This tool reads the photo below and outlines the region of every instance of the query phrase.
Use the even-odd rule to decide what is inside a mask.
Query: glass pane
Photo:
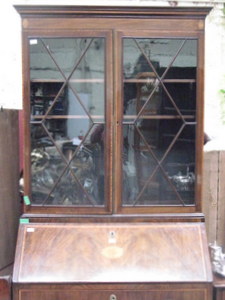
[[[144,186],[143,186],[134,202],[133,201],[133,206],[139,205],[137,206],[156,205],[160,206],[165,205],[179,205],[179,206],[184,204],[183,201],[179,195],[176,191],[173,185],[170,183],[168,178],[162,170],[158,169],[156,169],[152,176],[147,179]]]
[[[85,52],[86,49],[92,41],[92,39],[90,38],[59,38],[51,39],[53,38],[49,39],[42,39],[43,42],[50,52],[53,58],[58,66],[65,76],[66,78],[70,77],[73,70],[79,62],[80,59]],[[86,68],[85,63],[82,68]],[[82,72],[81,68],[79,71]]]
[[[91,129],[86,137],[82,142],[82,146],[80,150],[76,151],[73,156],[70,165],[72,169],[76,176],[77,180],[82,187],[85,192],[79,201],[82,203],[88,202],[94,205],[103,205],[104,201],[104,154],[105,126],[102,124],[95,124]]]
[[[30,55],[33,60],[31,68],[31,143],[32,203],[37,205],[96,206],[104,206],[104,175],[105,169],[104,165],[105,117],[105,82],[104,78],[105,68],[105,44],[103,38],[69,38],[65,39],[48,39],[30,40]],[[38,62],[43,58],[48,63],[44,69]],[[51,74],[61,74],[57,77]]]
[[[154,205],[175,205],[182,206],[194,204],[195,176],[195,159],[196,93],[197,40],[173,39],[155,39],[123,38],[123,81],[124,85],[123,140],[123,205],[129,206]],[[184,183],[182,187],[180,181]]]
[[[70,85],[74,92],[82,98],[86,109],[93,119],[95,121],[104,121],[104,104],[103,106],[105,94],[104,87],[104,76],[105,72],[104,67],[104,62],[101,57],[104,57],[104,50],[105,46],[104,43],[104,39],[100,38],[96,39],[96,38],[91,41],[90,45],[85,53],[80,60],[69,81]]]
[[[105,91],[103,82],[79,83],[81,82],[71,82],[70,85],[73,92],[73,97],[80,100],[89,115],[93,121],[94,122],[104,122],[104,102],[105,94],[104,96]],[[70,110],[71,108],[70,114],[73,114],[76,109],[76,107],[72,104]]]
[[[90,206],[103,205],[104,197],[104,160],[103,162],[104,154],[104,149],[100,145],[100,143],[91,141],[93,132],[85,139],[87,140],[82,141],[82,145],[76,145],[72,142],[67,142],[63,144],[63,153],[70,163],[65,173],[64,173],[56,187],[51,194],[51,198],[58,199],[58,205],[64,198],[64,204],[69,205]]]
[[[147,115],[155,115],[160,113],[161,105],[161,100],[162,102],[159,92],[159,88],[156,89],[153,85],[143,83],[137,84],[137,85],[136,89],[133,89],[132,85],[129,83],[125,83],[124,86],[124,120],[130,121],[134,121],[138,115],[142,114]],[[127,101],[128,96],[131,98]],[[133,93],[131,96],[131,92]],[[128,95],[129,92],[129,96]]]
[[[172,64],[165,77],[165,79],[196,79],[197,56],[197,40],[184,40],[186,41],[182,41],[183,46],[182,47]]]
[[[105,46],[105,40],[102,38],[95,38],[91,39],[82,39],[82,46],[79,47],[80,51],[79,58],[76,62],[76,67],[73,71],[71,79],[71,81],[79,79],[85,79],[90,81],[93,79],[100,79],[104,80],[104,68],[105,68],[103,59],[101,58],[104,56]]]
[[[33,118],[44,115],[51,109],[51,112],[48,113],[54,115],[60,115],[58,114],[64,115],[67,113],[66,100],[65,102],[66,94],[65,96],[66,90],[63,86],[63,83],[54,82],[50,83],[44,82],[32,82],[30,87],[31,91],[31,114]],[[54,103],[54,108],[51,108],[52,106]]]
[[[153,144],[149,145],[150,150],[149,152],[146,143],[150,140],[156,137],[145,137],[140,133],[140,129],[133,125],[125,125],[123,129],[123,186],[123,203],[133,205],[136,201],[137,198],[147,182],[148,179],[152,174],[157,165],[157,163],[152,152]]]
[[[63,160],[58,148],[54,143],[49,133],[43,125],[39,124],[31,123],[31,165],[32,187],[32,202],[35,204],[41,204],[45,202],[50,192],[59,178],[59,177],[66,165],[64,160]]]
[[[124,130],[123,135],[124,139],[123,158],[123,205],[187,205],[194,204],[194,189],[195,177],[194,173],[195,159],[195,125],[182,126],[182,120],[157,120],[157,123],[153,121],[152,125],[147,127],[155,126],[155,131],[158,135],[150,136],[150,131],[145,134],[142,126],[137,127],[132,125],[124,125]],[[180,179],[181,180],[180,186],[178,181]],[[183,182],[183,188],[181,185]]]
[[[39,38],[40,39],[31,39],[29,40],[30,46],[30,79],[33,80],[37,80],[42,79],[43,81],[46,80],[50,80],[63,81],[64,77],[56,63],[55,63],[50,51],[43,41]]]
[[[165,155],[167,151],[171,146],[174,141],[182,128],[183,122],[179,119],[158,119],[154,120],[142,120],[139,126],[139,135],[141,134],[144,138],[145,148],[150,146],[151,150],[154,154],[155,158],[159,161],[161,161]],[[142,143],[143,145],[143,140]]]
[[[172,148],[163,162],[163,168],[182,199],[187,204],[194,204],[195,177],[195,125],[186,125],[177,139]]]
[[[180,114],[181,114],[187,118],[189,115],[189,119],[193,121],[195,119],[196,109],[196,83],[194,82],[192,83],[165,83],[166,93],[165,89],[162,89],[162,99],[163,103],[162,106],[162,110],[163,114],[176,114],[178,113],[177,109],[178,109]],[[173,100],[175,104],[175,106],[173,103],[170,98],[169,99],[168,93]]]
[[[124,57],[124,78],[137,78],[139,74],[148,73],[153,76],[157,75],[160,77],[163,75],[167,68],[169,68],[166,74],[165,78],[178,78],[193,79],[196,77],[197,55],[197,40],[173,39],[166,39],[160,38],[156,39],[146,38],[125,38],[123,41],[124,53],[127,53]]]
[[[155,56],[152,51],[152,48],[155,42],[155,39],[140,39],[124,38],[123,41],[124,54],[125,54],[123,58],[124,59],[123,63],[124,67],[123,71],[124,75],[124,78],[137,78],[138,75],[145,72],[149,72],[152,77],[156,75],[154,71],[154,69],[158,71],[159,66],[159,62],[155,58]]]
[[[34,204],[61,205],[103,205],[104,195],[104,124],[94,125],[85,137],[77,136],[79,131],[74,137],[77,121],[73,119],[67,120],[47,120],[42,124],[31,124],[32,138],[32,150],[31,154],[32,168],[32,196]]]

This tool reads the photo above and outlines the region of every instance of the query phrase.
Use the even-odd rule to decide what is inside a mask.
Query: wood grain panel
[[[119,17],[126,17],[127,14],[134,16],[143,18],[145,16],[151,17],[155,16],[158,17],[169,16],[173,18],[179,17],[192,18],[203,18],[208,14],[211,9],[210,7],[155,7],[147,6],[149,7],[133,6],[82,6],[76,5],[70,6],[56,5],[58,6],[46,5],[33,6],[21,5],[16,5],[15,7],[21,15],[28,15],[37,14],[45,16],[55,16],[53,15],[62,16],[69,16],[74,17],[80,15],[84,17],[85,15],[101,17],[102,16],[107,16],[111,17],[113,15]]]
[[[13,262],[17,232],[20,202],[19,197],[19,172],[18,127],[18,112],[14,110],[4,110],[0,112],[0,269],[8,265]]]
[[[123,292],[115,290],[107,291],[99,291],[95,292],[91,291],[73,292],[63,292],[59,290],[57,291],[22,291],[20,294],[20,299],[25,300],[41,300],[39,299],[46,300],[81,300],[108,300],[112,299],[119,300],[166,300],[170,299],[175,300],[205,300],[205,290],[199,290],[195,291],[191,290],[184,291],[162,291],[158,290],[152,291],[123,291]]]
[[[208,236],[208,242],[212,243],[217,240],[218,245],[222,246],[224,252],[225,242],[225,237],[224,233],[225,223],[225,205],[224,201],[225,191],[225,183],[224,179],[225,175],[225,151],[218,151],[208,151],[204,153],[203,193],[203,212],[205,213],[207,234]]]
[[[225,194],[225,151],[222,151],[218,152],[219,157],[218,174],[218,218],[217,223],[218,221],[217,229],[218,227],[217,237],[217,241],[219,245],[223,246],[223,252],[225,249],[225,236],[224,232],[225,226],[225,200],[224,202]]]
[[[19,237],[20,243],[18,247],[14,272],[14,282],[43,282],[107,282],[191,282],[195,281],[202,282],[210,280],[211,276],[204,229],[204,224],[192,223],[128,224],[35,224],[21,225]]]
[[[149,29],[164,33],[170,31],[174,31],[183,33],[193,31],[191,32],[196,32],[196,28],[198,29],[199,20],[183,20],[181,23],[180,20],[172,19],[167,19],[166,16],[163,20],[159,19],[149,20],[151,19],[121,19],[109,18],[111,19],[103,18],[89,18],[91,19],[83,18],[76,18],[72,19],[64,18],[58,18],[56,23],[54,18],[46,18],[42,19],[30,18],[25,18],[22,23],[24,29],[35,30],[35,29],[42,30],[46,29],[46,25],[48,28],[48,30],[66,30],[70,31],[73,29],[98,29],[98,30],[102,28],[107,29],[112,29],[112,28],[121,30],[126,29],[131,29],[133,28],[141,30],[142,29],[149,30]]]
[[[98,215],[68,215],[64,215],[46,214],[40,215],[42,214],[23,214],[22,217],[25,218],[29,218],[31,223],[94,223],[92,222],[99,223],[119,223],[138,222],[138,223],[151,222],[204,222],[205,218],[203,213],[193,213],[190,215],[189,213],[165,214],[162,213],[158,214],[152,214],[144,215],[132,214],[122,215],[116,214],[108,216]]]
[[[217,219],[218,197],[218,167],[219,159],[217,151],[210,151],[204,153],[204,157],[203,180],[203,199],[202,203],[206,221],[206,227],[208,239],[210,243],[214,242],[217,238]]]

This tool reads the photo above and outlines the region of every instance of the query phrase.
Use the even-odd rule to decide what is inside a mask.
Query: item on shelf
[[[189,191],[193,190],[195,181],[195,175],[194,173],[189,171],[189,168],[187,168],[187,170],[186,174],[181,174],[183,173],[179,171],[178,173],[172,176],[169,176],[169,179],[174,183],[177,190],[180,191]]]
[[[92,151],[88,145],[81,147],[74,156],[77,146],[69,142],[65,142],[62,147],[63,149],[63,153],[68,162],[67,170],[65,172],[65,162],[55,148],[52,151],[52,147],[38,148],[33,149],[31,154],[32,168],[32,182],[33,198],[34,202],[38,203],[47,199],[47,203],[57,205],[57,204],[70,205],[74,204],[81,197],[79,192],[80,190],[79,186],[83,188],[89,195],[96,199],[97,188],[98,189],[93,171],[96,167]],[[58,181],[60,181],[57,188],[54,187]],[[77,189],[74,189],[74,184],[77,184]],[[67,177],[63,177],[65,173]]]

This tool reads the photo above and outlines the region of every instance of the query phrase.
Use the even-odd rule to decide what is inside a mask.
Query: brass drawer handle
[[[116,295],[112,294],[111,294],[109,298],[109,300],[117,300],[117,299]]]

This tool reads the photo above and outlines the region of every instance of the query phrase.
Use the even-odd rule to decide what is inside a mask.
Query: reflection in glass
[[[181,44],[183,46],[182,47],[176,57],[172,58],[174,59],[172,64],[165,76],[165,79],[196,79],[197,56],[197,40],[191,39],[187,40],[180,41],[178,40],[173,40],[173,44],[177,44],[176,45],[177,50]],[[165,64],[165,67],[161,69],[163,71],[166,66]],[[178,43],[179,41],[180,45]]]
[[[75,113],[77,108],[75,104],[75,103],[79,102],[78,98],[87,112],[93,120],[95,122],[103,122],[104,120],[104,104],[103,106],[105,94],[104,93],[104,84],[103,82],[91,83],[88,84],[88,90],[87,88],[87,84],[85,83],[81,83],[71,82],[70,84],[72,92],[70,97],[76,98],[77,101],[70,101],[70,112],[69,112],[71,115]]]
[[[151,176],[157,164],[152,153],[146,150],[146,137],[139,134],[140,130],[136,126],[130,125],[125,125],[123,131],[123,137],[124,141],[123,146],[123,200],[124,204],[133,204],[136,200],[141,190],[143,189],[147,179]]]
[[[67,120],[47,120],[41,125],[31,124],[32,138],[31,166],[32,178],[32,198],[34,204],[63,205],[102,205],[104,198],[104,125],[100,124],[92,126],[85,136],[80,136],[78,132],[74,136],[77,121],[73,119]]]
[[[41,204],[47,197],[49,193],[58,179],[60,174],[65,167],[65,162],[63,161],[59,152],[51,137],[46,130],[41,124],[35,123],[31,125],[31,138],[32,142],[31,147],[31,163],[32,185],[32,196],[33,202],[37,204]]]
[[[177,39],[123,38],[123,71],[124,95],[123,136],[123,205],[129,206],[144,205],[193,205],[195,193],[195,147],[196,109],[196,78],[197,56],[197,41],[192,39],[188,40]]]
[[[195,148],[195,126],[188,126],[181,127],[183,123],[179,120],[156,120],[159,131],[154,130],[154,138],[150,135],[145,135],[140,122],[138,126],[128,125],[124,125],[124,131],[123,135],[124,139],[123,160],[123,201],[124,205],[164,205],[168,204],[173,205],[193,204],[195,175],[194,176],[195,158],[193,148]],[[155,135],[159,132],[163,132],[163,134],[157,137]],[[149,129],[152,126],[148,125]],[[151,201],[149,204],[149,198]]]
[[[196,107],[196,85],[195,81],[190,83],[165,83],[165,89],[162,89],[163,107],[162,113],[170,115],[171,114],[177,114],[179,113],[183,115],[187,118],[188,115],[193,122],[193,117],[195,117]],[[173,100],[175,104],[176,105],[173,104],[168,96],[168,93]]]
[[[104,38],[39,38],[37,39],[30,39],[30,65],[31,79],[50,79],[48,80],[69,78],[72,72],[76,69],[76,78],[89,78],[89,76],[94,76],[91,78],[104,78],[104,61],[101,59],[104,54]]]
[[[58,67],[50,54],[49,50],[48,45],[44,44],[43,40],[41,39],[31,39],[29,40],[30,46],[30,79],[33,80],[37,80],[42,79],[43,81],[47,80],[51,81],[52,80],[62,81],[64,78],[63,74],[60,71]]]
[[[104,38],[68,38],[62,39],[55,38],[44,39],[30,39],[30,55],[31,65],[30,70],[31,84],[31,157],[32,191],[32,204],[42,205],[91,206],[104,206],[104,172],[105,110],[104,106],[105,102],[105,79]]]
[[[64,100],[65,94],[65,89],[63,89],[63,83],[45,83],[47,82],[40,83],[36,83],[36,82],[31,84],[30,88],[31,92],[31,115],[34,116],[41,116],[45,115],[52,106],[54,103],[54,109],[51,109],[51,114],[66,114],[66,104]]]

